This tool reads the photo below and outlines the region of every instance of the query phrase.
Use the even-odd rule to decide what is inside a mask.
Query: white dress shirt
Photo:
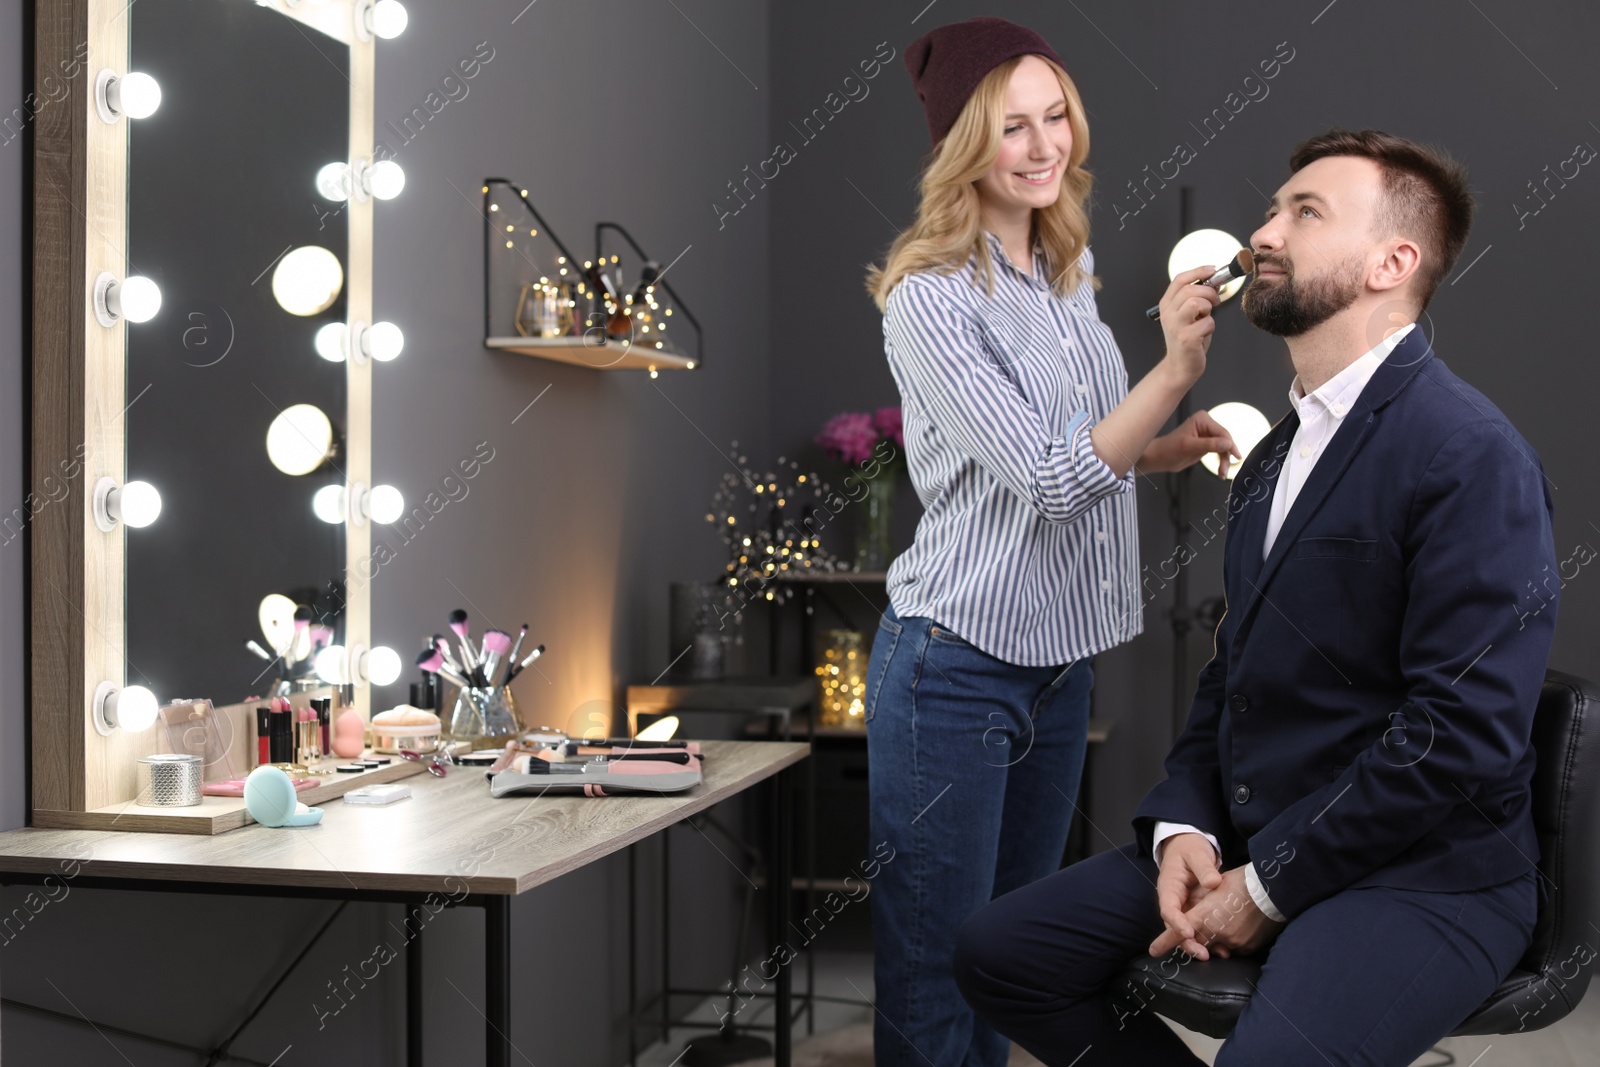
[[[1415,326],[1414,322],[1399,329],[1352,362],[1309,395],[1305,394],[1297,375],[1288,393],[1299,421],[1288,456],[1275,485],[1262,552],[1263,560],[1268,556],[1285,519],[1320,456],[1380,364]],[[1164,840],[1179,833],[1199,833],[1209,841],[1221,863],[1220,846],[1215,836],[1191,825],[1159,821],[1153,831],[1153,855],[1159,867]],[[1285,922],[1283,914],[1274,906],[1252,862],[1245,867],[1245,883],[1254,903],[1270,920]]]

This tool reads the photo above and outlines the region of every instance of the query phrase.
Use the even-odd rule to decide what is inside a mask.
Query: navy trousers
[[[1531,871],[1507,883],[1470,892],[1429,892],[1376,887],[1344,890],[1307,909],[1288,923],[1271,946],[1256,993],[1215,1061],[1218,1067],[1405,1067],[1473,1012],[1511,970],[1530,944],[1538,903],[1537,872]],[[1105,852],[994,900],[965,923],[959,934],[954,967],[958,986],[978,1015],[1051,1067],[1196,1065],[1202,1062],[1140,1001],[1137,990],[1121,989],[1116,977],[1163,929],[1156,904],[1154,863],[1131,845]]]

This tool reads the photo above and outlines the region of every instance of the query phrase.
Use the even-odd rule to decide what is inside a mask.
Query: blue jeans
[[[953,968],[956,933],[967,918],[994,898],[1059,870],[1074,809],[1086,746],[1092,671],[1090,659],[1053,667],[1020,667],[989,656],[927,617],[897,617],[890,607],[880,624],[869,662],[865,710],[868,736],[871,843],[887,858],[872,884],[870,896],[875,944],[875,1064],[880,1067],[1004,1067],[1010,1042],[973,1014],[956,987]]]

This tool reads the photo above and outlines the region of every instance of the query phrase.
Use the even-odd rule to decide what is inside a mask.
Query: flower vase
[[[892,522],[892,508],[895,490],[895,475],[893,469],[884,469],[875,477],[864,480],[868,491],[861,503],[855,569],[861,572],[883,572],[887,570],[891,559]]]

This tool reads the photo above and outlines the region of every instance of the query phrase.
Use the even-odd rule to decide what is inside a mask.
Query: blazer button
[[[1252,794],[1250,790],[1246,785],[1240,784],[1234,792],[1234,798],[1237,803],[1243,804],[1247,802]]]
[[[1246,696],[1242,694],[1234,694],[1230,699],[1230,706],[1233,711],[1237,713],[1243,713],[1247,711],[1249,707],[1249,702]]]

